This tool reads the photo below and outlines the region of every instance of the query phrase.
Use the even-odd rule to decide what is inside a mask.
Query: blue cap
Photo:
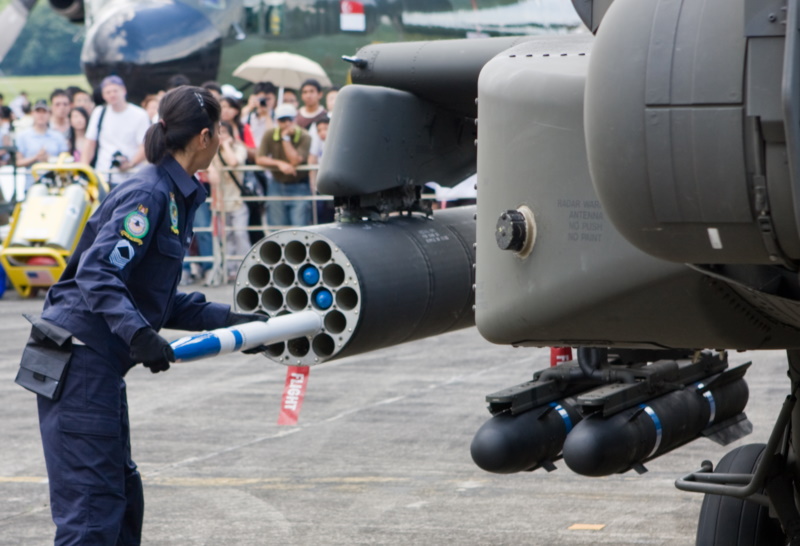
[[[106,77],[101,81],[100,88],[102,89],[109,85],[117,85],[125,87],[125,84],[121,77],[115,75],[111,75]]]

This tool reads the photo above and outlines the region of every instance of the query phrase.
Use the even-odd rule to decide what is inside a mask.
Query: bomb
[[[482,469],[490,472],[506,474],[536,469],[541,466],[548,466],[559,457],[565,440],[575,425],[580,422],[581,417],[574,404],[574,399],[565,399],[516,415],[506,412],[495,415],[478,430],[473,439],[470,450],[474,462]]]
[[[651,459],[655,458],[696,438],[707,428],[740,414],[748,401],[748,386],[742,378],[707,388],[705,383],[698,383],[669,393],[627,409],[607,418],[598,413],[585,418],[569,435],[564,443],[563,458],[570,469],[577,473],[588,476],[604,476],[625,471]]]

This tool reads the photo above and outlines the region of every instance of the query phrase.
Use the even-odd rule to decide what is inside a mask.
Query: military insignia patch
[[[109,261],[116,267],[121,270],[132,260],[135,254],[134,248],[128,240],[120,239],[115,246],[109,256]]]
[[[143,237],[149,232],[149,221],[146,215],[148,209],[140,205],[138,209],[129,213],[125,218],[123,224],[124,229],[120,234],[141,246]]]
[[[171,231],[176,234],[179,234],[178,225],[178,209],[174,193],[170,192],[170,202],[169,206],[171,225]]]

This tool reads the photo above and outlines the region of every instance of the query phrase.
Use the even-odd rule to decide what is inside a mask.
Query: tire
[[[706,494],[701,508],[696,539],[696,546],[779,546],[787,543],[778,520],[769,517],[769,508],[733,497]],[[753,473],[766,445],[762,444],[749,444],[737,448],[726,454],[720,461],[715,471],[719,473]]]

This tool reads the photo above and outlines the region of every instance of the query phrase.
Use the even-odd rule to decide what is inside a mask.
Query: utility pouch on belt
[[[31,334],[23,353],[18,373],[14,382],[31,391],[54,401],[58,400],[62,389],[72,351],[72,334],[66,330],[37,316],[23,315],[32,325]]]

